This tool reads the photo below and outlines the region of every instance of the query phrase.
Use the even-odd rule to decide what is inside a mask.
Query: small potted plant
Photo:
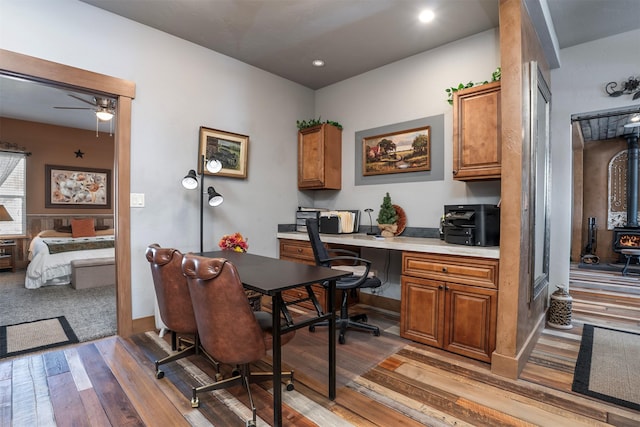
[[[397,226],[398,216],[395,207],[392,205],[390,196],[388,192],[387,192],[383,199],[383,203],[381,204],[379,213],[377,218],[378,226],[381,231],[381,235],[384,237],[393,237],[397,231]]]

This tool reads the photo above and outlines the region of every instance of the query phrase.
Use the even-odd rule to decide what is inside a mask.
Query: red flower
[[[218,244],[222,250],[232,250],[238,252],[246,252],[248,249],[248,245],[246,241],[242,235],[237,231],[234,235],[223,235]]]

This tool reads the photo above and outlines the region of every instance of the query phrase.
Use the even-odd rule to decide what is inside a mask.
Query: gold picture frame
[[[199,149],[198,174],[203,173],[203,162],[200,160],[204,157],[205,161],[214,157],[222,163],[222,170],[217,173],[211,173],[204,167],[204,174],[208,175],[223,176],[244,179],[247,177],[247,165],[249,136],[204,127],[200,127],[199,138]]]
[[[362,163],[364,176],[423,171],[431,171],[431,126],[425,126],[367,137],[362,139]]]

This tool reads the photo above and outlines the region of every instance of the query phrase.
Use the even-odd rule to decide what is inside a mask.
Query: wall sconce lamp
[[[203,183],[205,167],[210,173],[217,173],[222,169],[222,165],[220,161],[214,158],[207,160],[205,156],[201,156],[202,168],[202,172],[199,180],[195,170],[191,169],[188,173],[182,180],[182,184],[185,189],[192,190],[198,188],[200,182]],[[208,205],[214,207],[218,206],[223,203],[223,196],[214,189],[211,185],[207,190],[208,200]],[[200,252],[203,253],[203,222],[204,200],[204,191],[200,191]]]

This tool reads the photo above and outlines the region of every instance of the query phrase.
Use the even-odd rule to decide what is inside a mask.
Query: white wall
[[[571,115],[595,111],[638,105],[638,101],[633,101],[629,95],[614,98],[606,95],[605,84],[613,80],[619,84],[632,76],[638,76],[640,62],[640,29],[560,50],[561,68],[552,70],[551,77],[552,100],[551,109],[551,163],[552,167],[551,206],[550,283],[550,292],[554,291],[557,284],[569,285],[569,264],[571,236],[572,186]]]
[[[132,297],[133,319],[153,315],[155,300],[149,267],[144,255],[146,245],[155,242],[190,252],[199,248],[199,197],[197,191],[187,192],[180,185],[181,178],[197,164],[199,126],[204,126],[249,135],[248,179],[205,177],[206,185],[213,185],[226,199],[218,208],[205,210],[205,250],[215,248],[221,234],[239,231],[248,238],[252,253],[277,256],[277,223],[293,223],[298,200],[297,187],[296,120],[314,115],[313,91],[220,54],[74,0],[0,0],[0,48],[133,81],[137,90],[132,108],[131,153],[131,192],[145,194],[146,207],[131,209]]]
[[[407,58],[316,91],[316,116],[340,122],[344,126],[342,145],[342,190],[338,192],[317,192],[315,196],[316,206],[355,209],[373,208],[374,221],[385,193],[389,192],[393,203],[402,207],[407,213],[407,227],[437,227],[445,205],[463,203],[498,203],[500,191],[499,182],[467,183],[452,180],[453,158],[453,111],[447,100],[445,89],[463,83],[491,80],[491,73],[500,65],[499,48],[499,35],[497,29],[484,32],[448,45]],[[378,127],[441,114],[445,115],[444,130],[444,181],[437,181],[355,186],[355,153],[354,144],[361,144],[355,140],[355,132]]]

